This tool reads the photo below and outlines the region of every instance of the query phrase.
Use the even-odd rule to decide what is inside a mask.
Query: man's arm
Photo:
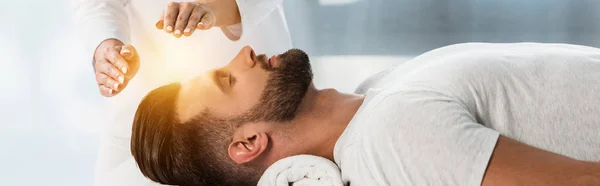
[[[579,161],[563,156],[539,149],[516,141],[506,137],[500,136],[489,163],[483,181],[482,186],[489,186],[520,185],[530,185],[561,186],[563,185],[596,186],[600,185],[600,163]]]
[[[111,97],[117,95],[127,86],[129,81],[135,76],[139,67],[139,58],[133,46],[124,44],[129,43],[129,33],[128,16],[125,8],[126,0],[71,0],[71,6],[73,14],[73,20],[84,47],[84,53],[89,56],[93,66],[96,79],[100,94],[106,97]]]
[[[82,41],[82,46],[85,47],[85,55],[89,56],[89,61],[83,61],[92,67],[92,60],[98,61],[94,65],[102,63],[101,55],[95,56],[96,51],[104,51],[105,48],[113,48],[130,42],[130,29],[128,21],[128,16],[125,8],[126,0],[70,0],[70,6],[72,13],[72,17],[76,30]],[[132,160],[128,147],[129,141],[128,133],[122,134],[114,131],[119,131],[125,123],[121,122],[113,123],[108,121],[115,121],[107,118],[106,121],[105,131],[101,140],[95,170],[94,186],[109,185],[113,186],[124,185],[136,185],[126,183],[141,182],[148,182],[148,179],[137,178],[142,173],[136,172],[132,172],[136,177],[129,175],[125,178],[121,179],[114,177],[115,173],[119,174],[125,170],[123,167],[127,159]],[[101,88],[104,96],[112,96],[112,91],[109,95],[106,90]],[[132,74],[133,68],[128,68],[128,74]],[[116,183],[104,184],[111,181]],[[136,168],[133,164],[130,169]],[[112,80],[119,81],[117,77]],[[118,70],[113,70],[113,72],[118,72]]]
[[[130,40],[130,30],[128,22],[128,16],[125,8],[126,0],[71,0],[70,5],[72,12],[72,18],[78,34],[79,34],[84,42],[83,44],[91,59],[92,58],[97,47],[104,41],[108,39],[115,39],[123,43],[128,44]]]

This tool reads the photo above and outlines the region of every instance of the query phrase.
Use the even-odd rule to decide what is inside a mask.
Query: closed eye
[[[229,85],[232,86],[233,86],[233,83],[234,85],[236,78],[235,80],[235,76],[234,78],[230,72],[229,75]]]
[[[216,71],[213,77],[216,84],[221,91],[226,91],[231,85],[231,81],[230,74],[226,73],[222,71]]]

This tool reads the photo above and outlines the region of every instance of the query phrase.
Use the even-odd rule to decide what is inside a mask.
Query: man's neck
[[[358,109],[362,104],[364,99],[364,95],[349,94],[341,93],[334,89],[315,90],[312,86],[306,96],[305,100],[312,100],[301,107],[297,120],[298,123],[294,127],[302,141],[296,141],[302,146],[306,147],[303,153],[324,157],[330,160],[334,161],[333,151],[337,141],[346,128]]]

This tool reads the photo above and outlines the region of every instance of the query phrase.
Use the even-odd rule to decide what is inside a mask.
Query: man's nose
[[[254,51],[250,46],[246,45],[247,46],[244,46],[240,52],[239,56],[244,63],[244,65],[248,67],[249,68],[253,68],[256,64],[256,55]]]
[[[228,68],[243,70],[252,69],[256,64],[256,58],[255,54],[253,50],[250,46],[244,46],[238,53],[236,57],[227,65],[227,69]]]

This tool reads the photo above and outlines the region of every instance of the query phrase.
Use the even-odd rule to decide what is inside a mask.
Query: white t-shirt
[[[445,47],[428,52],[404,64],[384,72],[363,84],[357,91],[367,90],[365,101],[335,145],[334,159],[341,168],[343,179],[354,186],[403,185],[480,185],[499,134],[535,147],[581,160],[600,161],[600,49],[575,45],[523,43],[515,44],[493,44],[471,43]]]

